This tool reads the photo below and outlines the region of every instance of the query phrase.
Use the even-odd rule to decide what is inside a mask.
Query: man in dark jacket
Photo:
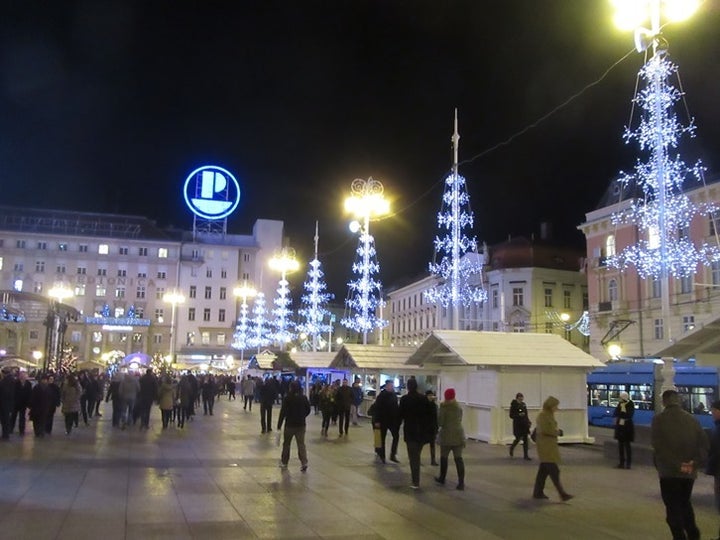
[[[12,415],[15,408],[15,379],[9,367],[2,370],[2,377],[0,380],[0,423],[2,427],[2,439],[7,440],[12,430]]]
[[[53,374],[48,374],[48,391],[50,398],[48,413],[46,419],[46,424],[45,431],[48,435],[52,434],[55,413],[57,408],[61,405],[61,393],[59,385],[56,383]]]
[[[383,389],[378,395],[374,404],[372,417],[373,427],[381,430],[381,446],[376,449],[376,453],[381,461],[385,464],[385,443],[388,429],[392,436],[390,461],[399,462],[396,455],[397,453],[399,430],[399,410],[397,397],[394,388],[394,382],[388,378]]]
[[[35,437],[40,438],[44,437],[46,430],[48,412],[50,407],[51,395],[48,386],[48,375],[42,375],[38,384],[33,387],[31,391],[31,395],[29,403],[30,413],[30,419],[32,420]]]
[[[152,404],[157,398],[159,385],[157,379],[153,373],[152,368],[148,368],[143,376],[140,377],[139,382],[140,390],[138,396],[138,404],[141,424],[140,429],[149,429],[149,420]]]
[[[20,371],[15,383],[15,407],[12,414],[11,423],[11,431],[14,430],[16,422],[17,421],[19,435],[24,435],[26,426],[26,422],[27,410],[30,405],[30,401],[32,389],[32,383],[28,380],[26,371]]]
[[[433,416],[435,412],[435,408],[426,396],[419,393],[416,379],[410,378],[407,382],[408,393],[400,399],[399,408],[399,415],[400,421],[403,425],[404,439],[406,445],[411,471],[411,488],[419,489],[421,451],[424,445],[432,440],[435,423]]]
[[[335,401],[336,408],[338,412],[339,418],[338,424],[339,428],[339,436],[347,435],[350,419],[350,414],[353,398],[352,390],[348,383],[347,378],[344,378],[340,387],[336,390]]]
[[[681,408],[679,395],[676,390],[665,390],[662,395],[664,410],[652,418],[651,436],[655,457],[655,465],[659,476],[661,495],[666,508],[666,520],[674,539],[699,540],[700,532],[697,526],[691,500],[692,492],[698,468],[704,464],[708,449],[708,438],[698,422],[692,415]]]
[[[267,378],[262,384],[259,390],[260,394],[260,412],[262,433],[271,432],[272,420],[272,408],[278,394],[278,393],[274,378]]]
[[[278,420],[277,429],[281,430],[285,421],[285,427],[283,433],[283,443],[280,468],[287,468],[290,455],[290,447],[293,437],[295,437],[298,449],[298,457],[301,463],[301,471],[305,472],[308,466],[307,453],[305,444],[306,418],[310,413],[311,408],[307,397],[302,394],[300,390],[300,384],[296,381],[292,381],[288,388],[288,394],[283,400]]]
[[[513,422],[513,426],[514,442],[510,445],[509,454],[512,458],[515,448],[522,440],[524,460],[530,460],[528,453],[528,436],[530,432],[531,423],[528,416],[527,407],[524,401],[524,395],[518,392],[515,399],[511,402],[509,415]]]

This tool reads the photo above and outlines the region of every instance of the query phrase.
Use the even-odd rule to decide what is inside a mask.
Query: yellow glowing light
[[[698,9],[700,5],[700,0],[665,0],[665,9],[664,13],[667,19],[674,22],[678,22],[686,20],[692,16]]]
[[[272,257],[269,262],[270,268],[277,271],[285,273],[289,273],[299,270],[300,264],[295,257],[295,251],[291,248],[284,248],[281,252]]]
[[[382,194],[371,194],[360,197],[354,196],[347,197],[343,206],[347,212],[359,217],[370,217],[384,215],[390,213],[390,204],[388,200],[384,198]]]
[[[63,284],[58,284],[52,288],[48,291],[48,295],[59,302],[71,297],[74,295],[73,291],[68,288]]]
[[[648,4],[648,0],[611,0],[615,8],[614,23],[620,30],[628,31],[639,27],[645,23],[649,17]]]
[[[184,303],[185,299],[184,295],[178,291],[171,291],[164,294],[163,297],[163,301],[170,304],[175,305],[179,304]]]
[[[609,355],[613,358],[618,358],[622,353],[622,349],[620,345],[616,344],[612,344],[608,346],[607,351]]]
[[[560,318],[563,322],[567,322],[570,318],[570,315],[566,313],[562,313],[560,316]]]
[[[246,284],[242,286],[234,287],[233,292],[235,296],[244,299],[254,297],[257,295],[257,290],[250,286]]]

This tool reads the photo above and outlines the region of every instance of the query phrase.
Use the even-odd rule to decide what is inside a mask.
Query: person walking
[[[120,393],[120,387],[123,377],[123,375],[118,371],[116,371],[113,376],[108,387],[107,393],[105,397],[105,402],[112,401],[112,414],[111,421],[112,427],[120,427],[120,423],[122,410],[122,399]]]
[[[280,431],[285,423],[283,434],[283,442],[280,467],[286,469],[289,462],[291,441],[295,438],[298,451],[298,457],[301,463],[301,471],[304,472],[308,469],[308,462],[305,442],[306,422],[306,417],[310,414],[311,408],[308,398],[302,394],[299,383],[293,380],[288,387],[288,392],[282,403],[278,419],[277,430]]]
[[[152,406],[158,396],[158,382],[157,378],[153,372],[152,368],[147,368],[145,374],[139,378],[139,389],[137,405],[139,409],[140,423],[140,429],[149,429],[149,420]]]
[[[81,407],[81,396],[83,392],[80,384],[73,374],[68,374],[63,384],[61,390],[62,411],[65,421],[65,435],[71,435],[73,425],[78,425],[79,414]]]
[[[352,392],[351,417],[351,421],[353,426],[359,426],[358,419],[359,421],[359,410],[364,398],[363,397],[362,385],[359,377],[355,377],[353,384],[351,388]]]
[[[399,420],[403,427],[403,434],[406,445],[411,474],[411,489],[419,490],[421,453],[424,445],[432,440],[436,422],[434,405],[429,401],[425,395],[418,392],[418,383],[414,377],[407,380],[407,394],[401,397],[399,404]]]
[[[373,407],[372,416],[372,421],[374,428],[380,429],[380,446],[375,449],[377,455],[381,462],[385,464],[386,452],[385,444],[387,432],[390,431],[392,438],[390,460],[398,464],[397,453],[399,433],[399,407],[397,398],[394,388],[394,382],[388,378],[385,383],[383,390],[377,396]]]
[[[449,456],[452,451],[458,479],[456,489],[464,491],[465,485],[464,480],[465,472],[463,452],[466,442],[464,429],[462,424],[463,410],[455,398],[455,391],[452,387],[444,391],[444,401],[440,404],[437,421],[439,430],[438,437],[440,448],[440,475],[434,479],[438,483],[444,486],[448,467]]]
[[[119,392],[122,404],[121,407],[121,429],[125,429],[127,425],[135,420],[134,412],[138,394],[140,389],[138,378],[128,371],[124,375],[119,387]]]
[[[2,427],[2,440],[8,440],[12,429],[12,415],[15,408],[15,379],[10,368],[5,367],[2,370],[0,382],[0,423]]]
[[[177,405],[177,414],[176,419],[178,428],[184,428],[186,420],[190,418],[190,414],[193,406],[193,389],[192,384],[188,375],[182,375],[176,389],[175,402]]]
[[[254,400],[255,386],[255,382],[251,375],[247,375],[247,377],[242,380],[241,387],[244,402],[243,403],[243,410],[248,410],[250,413],[252,410],[252,405]]]
[[[560,458],[558,439],[564,433],[558,428],[554,413],[559,409],[559,400],[553,396],[549,396],[544,402],[541,411],[536,418],[537,452],[540,462],[534,486],[533,499],[549,499],[544,493],[545,482],[549,475],[562,500],[567,501],[574,497],[566,492],[560,481],[560,472],[559,468]]]
[[[201,386],[202,399],[204,415],[213,415],[215,399],[218,392],[218,386],[213,375],[207,375]]]
[[[705,473],[714,477],[714,494],[716,510],[720,513],[720,401],[714,401],[711,406],[710,411],[714,422],[714,426],[710,438],[710,444],[706,469]],[[710,540],[720,540],[720,529],[717,536]]]
[[[666,510],[666,522],[675,540],[683,539],[696,540],[700,539],[700,532],[697,526],[691,500],[694,483],[698,470],[705,462],[708,453],[709,441],[698,421],[681,407],[679,393],[675,390],[665,390],[662,395],[663,411],[653,417],[651,428],[651,440],[654,453],[654,461],[658,474],[661,494]]]
[[[348,383],[347,378],[344,378],[340,387],[336,390],[335,399],[335,405],[337,409],[339,418],[338,424],[340,437],[347,436],[350,420],[350,416],[353,399],[352,390]]]
[[[531,422],[528,416],[527,407],[524,401],[524,395],[521,393],[517,393],[515,399],[511,402],[509,415],[513,422],[513,430],[514,440],[509,449],[509,456],[513,457],[515,448],[522,440],[523,446],[524,460],[530,460],[528,453],[528,437],[530,432]]]
[[[15,384],[15,406],[12,414],[11,423],[12,426],[11,431],[13,431],[17,420],[18,433],[21,437],[25,434],[26,424],[27,410],[30,404],[32,389],[33,388],[26,371],[19,371]]]
[[[332,415],[335,408],[335,402],[336,394],[331,385],[324,385],[319,391],[318,401],[320,410],[322,415],[321,424],[321,436],[327,437]]]
[[[435,392],[431,390],[426,390],[425,395],[432,405],[433,410],[432,423],[432,438],[429,443],[429,447],[432,466],[437,466],[438,464],[436,460],[436,442],[438,431],[438,407],[436,401],[436,396]]]
[[[274,378],[267,378],[262,384],[260,388],[260,407],[261,425],[262,433],[267,433],[272,431],[272,408],[278,395]]]
[[[158,389],[158,404],[161,412],[162,428],[164,430],[168,428],[172,415],[174,404],[175,388],[170,377],[166,375],[163,377]]]
[[[33,428],[35,437],[40,438],[44,437],[46,431],[47,417],[50,407],[51,394],[48,388],[48,376],[44,373],[40,379],[39,383],[32,388],[29,403],[29,415],[30,419],[33,423]]]
[[[51,435],[53,430],[54,418],[57,408],[61,406],[61,393],[60,386],[56,383],[53,374],[48,374],[48,390],[50,398],[48,413],[46,419],[46,424],[45,431],[47,435]]]
[[[630,400],[628,392],[621,392],[619,396],[620,400],[615,409],[614,414],[615,422],[614,437],[618,442],[619,462],[616,468],[623,469],[631,469],[632,455],[631,444],[634,440],[634,425],[633,421],[634,409],[634,403]]]

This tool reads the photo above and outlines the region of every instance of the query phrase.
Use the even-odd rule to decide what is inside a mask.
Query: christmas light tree
[[[258,349],[271,343],[269,324],[266,317],[267,312],[266,307],[266,303],[264,293],[260,292],[255,296],[252,310],[253,316],[250,320],[249,334],[247,344],[251,347],[257,347]]]
[[[283,346],[295,338],[295,334],[291,331],[294,327],[294,323],[291,319],[292,312],[289,307],[291,305],[290,290],[288,286],[287,274],[295,271],[299,268],[299,264],[296,259],[294,249],[286,247],[271,258],[270,263],[271,269],[281,272],[281,277],[278,283],[277,296],[273,301],[276,307],[273,311],[275,318],[273,322],[273,326],[275,330],[272,338]]]
[[[426,300],[444,307],[453,306],[452,329],[459,329],[459,304],[466,306],[486,300],[486,293],[482,284],[482,258],[477,255],[477,243],[475,237],[468,237],[464,231],[473,227],[474,215],[470,208],[470,199],[464,177],[458,174],[458,147],[459,139],[456,109],[455,114],[455,129],[452,137],[453,147],[453,170],[446,179],[441,210],[437,216],[438,228],[446,234],[436,236],[434,241],[435,257],[440,256],[440,261],[429,263],[429,271],[439,278],[439,284],[425,292]]]
[[[240,312],[235,331],[233,335],[233,340],[232,347],[241,351],[249,347],[250,329],[248,314],[248,309],[247,298],[257,295],[257,291],[245,285],[246,286],[235,288],[234,293],[236,296],[241,298]]]
[[[322,264],[318,259],[318,226],[316,221],[315,244],[315,257],[309,264],[309,268],[304,286],[305,293],[301,298],[302,307],[298,312],[305,320],[298,326],[298,330],[306,334],[312,349],[316,351],[322,339],[322,335],[331,331],[331,324],[323,322],[326,316],[329,316],[329,312],[325,307],[333,295],[325,292],[326,284],[323,278]]]
[[[649,153],[647,161],[637,160],[634,173],[621,173],[619,183],[625,188],[634,182],[644,193],[643,200],[634,200],[627,210],[614,213],[611,219],[615,225],[630,223],[636,225],[643,236],[635,243],[608,257],[607,265],[621,269],[634,266],[641,277],[656,279],[669,276],[684,277],[694,274],[699,264],[709,264],[720,257],[719,249],[704,242],[695,245],[688,237],[690,223],[695,216],[715,211],[714,205],[693,203],[683,191],[683,183],[689,177],[700,182],[704,169],[700,160],[691,166],[686,165],[676,150],[683,135],[694,136],[695,127],[691,119],[688,125],[681,124],[672,107],[684,94],[669,83],[669,79],[678,69],[667,57],[664,50],[660,50],[642,67],[640,74],[646,84],[635,100],[644,113],[636,130],[626,128],[624,138],[626,142],[637,141],[642,152]]]

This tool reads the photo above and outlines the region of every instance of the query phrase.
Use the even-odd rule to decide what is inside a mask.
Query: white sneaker
[[[282,463],[279,463],[279,468],[283,469],[287,469],[288,467],[288,465],[284,463],[280,462]]]

